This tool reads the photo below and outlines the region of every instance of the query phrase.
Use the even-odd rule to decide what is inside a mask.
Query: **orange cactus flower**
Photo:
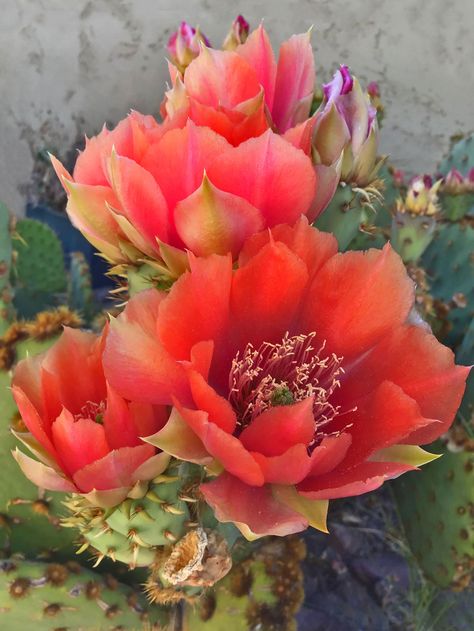
[[[113,506],[122,501],[133,488],[137,493],[141,482],[150,480],[164,471],[169,461],[168,455],[139,439],[163,427],[168,417],[167,407],[133,402],[121,398],[105,379],[102,364],[105,333],[99,338],[94,334],[66,328],[58,342],[42,355],[28,358],[19,363],[13,376],[12,389],[20,414],[30,433],[15,433],[37,458],[33,459],[17,449],[14,456],[27,477],[38,486],[49,490],[82,493],[99,505]]]
[[[311,228],[303,216],[294,226],[282,225],[252,236],[242,248],[236,270],[230,256],[190,257],[190,268],[165,296],[152,289],[133,298],[122,315],[112,322],[104,354],[105,373],[113,388],[127,399],[153,405],[172,402],[175,406],[165,426],[145,441],[178,458],[205,465],[216,477],[201,485],[201,491],[220,521],[235,523],[247,538],[295,533],[312,524],[323,529],[329,499],[365,493],[433,458],[418,446],[432,441],[448,429],[461,400],[469,368],[455,365],[452,351],[440,344],[428,329],[413,323],[414,288],[399,257],[388,245],[382,250],[338,253],[335,237]]]

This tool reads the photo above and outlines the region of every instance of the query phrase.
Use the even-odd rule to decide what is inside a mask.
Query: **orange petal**
[[[251,33],[244,44],[238,46],[235,52],[244,59],[255,71],[258,81],[264,90],[265,96],[265,101],[270,112],[273,106],[275,88],[276,72],[276,64],[270,40],[263,26],[261,25]]]
[[[235,413],[228,400],[219,395],[205,380],[202,375],[193,370],[189,370],[188,374],[191,390],[196,407],[208,413],[209,420],[228,433],[233,433],[236,425],[236,418]]]

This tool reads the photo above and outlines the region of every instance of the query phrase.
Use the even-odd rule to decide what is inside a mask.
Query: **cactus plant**
[[[10,274],[12,258],[12,246],[10,236],[10,218],[8,210],[4,204],[0,202],[0,334],[1,336],[8,327],[13,315],[13,309],[12,304],[13,296],[9,278]]]
[[[74,563],[44,563],[12,558],[0,561],[0,608],[2,619],[1,626],[3,631],[17,631],[34,627],[39,631],[50,631],[61,629],[74,629],[82,631],[144,628],[162,630],[167,621],[167,613],[158,607],[148,608],[142,597],[130,587],[120,584],[115,578],[108,576],[103,577]]]
[[[451,146],[448,156],[440,163],[438,170],[442,175],[446,175],[451,169],[455,169],[466,176],[470,169],[474,168],[474,134],[471,134],[459,139]]]
[[[422,257],[422,264],[428,275],[431,287],[430,291],[433,297],[444,302],[449,310],[447,318],[451,330],[446,339],[454,347],[460,344],[474,313],[474,228],[468,220],[457,223],[446,223],[440,224],[436,236]]]
[[[305,555],[305,544],[296,537],[281,539],[273,539],[264,544],[248,557],[240,561],[226,577],[213,590],[208,592],[195,604],[187,604],[184,627],[185,631],[204,631],[208,629],[215,631],[246,631],[252,629],[258,629],[262,631],[291,631],[296,629],[295,614],[298,610],[303,598],[303,577],[300,564]]]
[[[63,253],[60,241],[53,231],[44,224],[32,219],[22,219],[17,222],[15,228],[14,249],[15,253],[12,274],[12,279],[15,286],[15,292],[14,303],[19,315],[26,318],[31,317],[40,310],[57,305],[57,294],[65,290],[67,284]]]
[[[85,322],[89,323],[93,318],[97,310],[94,301],[91,276],[89,267],[83,252],[72,252],[70,255],[70,260],[68,286],[68,305],[81,315]]]

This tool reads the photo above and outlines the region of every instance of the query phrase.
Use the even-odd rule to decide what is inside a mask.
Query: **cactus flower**
[[[223,50],[227,50],[231,51],[236,49],[239,45],[243,44],[247,40],[249,33],[250,26],[249,24],[242,15],[238,15],[232,24],[231,28],[224,41],[222,46]]]
[[[438,201],[438,191],[442,183],[441,179],[436,182],[428,175],[414,177],[409,185],[406,195],[404,199],[398,198],[396,205],[396,209],[398,213],[408,213],[412,215],[416,215],[428,217],[432,216],[438,213],[440,209]]]
[[[145,404],[175,404],[167,424],[146,441],[181,459],[205,465],[216,476],[201,485],[201,491],[221,522],[233,522],[249,539],[269,534],[286,535],[313,525],[324,530],[328,499],[362,494],[432,458],[417,445],[431,442],[450,427],[464,390],[468,368],[455,366],[453,352],[439,343],[425,327],[414,326],[408,318],[414,303],[414,287],[399,256],[388,245],[382,250],[338,254],[335,237],[311,228],[303,216],[293,227],[281,225],[250,237],[241,251],[237,270],[230,256],[190,257],[190,269],[150,311],[153,290],[136,295],[111,326],[104,357],[106,377],[121,396]]]
[[[245,239],[259,230],[284,222],[293,222],[301,215],[309,212],[316,190],[316,178],[310,157],[270,130],[235,147],[230,144],[220,135],[206,127],[197,127],[190,119],[183,128],[171,129],[173,119],[160,125],[151,118],[142,116],[134,112],[111,131],[105,130],[95,138],[88,140],[84,151],[80,154],[72,176],[53,157],[53,164],[68,193],[67,211],[73,224],[83,232],[84,236],[112,262],[125,263],[147,259],[157,261],[177,275],[188,265],[184,249],[199,255],[232,253],[236,258]]]
[[[173,64],[175,64],[182,73],[193,59],[199,55],[201,42],[210,47],[210,43],[206,36],[200,32],[199,27],[196,29],[190,26],[187,22],[183,21],[176,32],[171,35],[167,44],[167,50]]]
[[[22,419],[28,432],[16,434],[37,459],[33,459],[17,449],[14,456],[24,473],[34,484],[45,489],[78,493],[103,506],[117,505],[130,493],[138,497],[143,483],[157,476],[166,469],[170,458],[139,439],[163,427],[168,417],[168,410],[163,406],[131,402],[121,398],[105,379],[102,364],[102,356],[105,335],[98,337],[91,333],[65,328],[63,335],[46,353],[23,360],[16,367],[12,383],[12,390]]]
[[[466,176],[465,176],[453,167],[442,180],[441,185],[440,192],[447,193],[454,195],[469,193],[474,193],[474,168],[470,170]]]

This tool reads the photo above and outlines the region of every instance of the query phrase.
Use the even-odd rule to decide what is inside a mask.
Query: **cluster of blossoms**
[[[197,464],[203,471],[199,494],[221,522],[233,522],[247,538],[295,533],[311,525],[324,529],[328,500],[364,493],[430,459],[418,446],[433,441],[450,427],[464,390],[467,368],[455,365],[453,356],[413,314],[414,288],[398,255],[391,249],[338,253],[335,236],[314,229],[310,223],[326,208],[339,181],[370,187],[378,170],[376,109],[345,65],[324,88],[322,107],[311,116],[315,74],[309,34],[295,35],[282,44],[277,61],[263,26],[250,33],[244,19],[237,19],[222,51],[213,49],[202,35],[184,23],[171,41],[170,85],[161,108],[162,123],[134,111],[115,127],[87,140],[71,176],[54,157],[55,168],[68,194],[68,212],[72,222],[113,265],[149,264],[175,281],[168,292],[152,288],[132,296],[123,312],[109,323],[102,335],[68,330],[47,354],[20,362],[13,379],[13,392],[28,432],[18,435],[37,459],[15,452],[24,473],[40,487],[82,494],[96,504],[109,507],[144,493],[149,480],[156,479],[172,459]]]

